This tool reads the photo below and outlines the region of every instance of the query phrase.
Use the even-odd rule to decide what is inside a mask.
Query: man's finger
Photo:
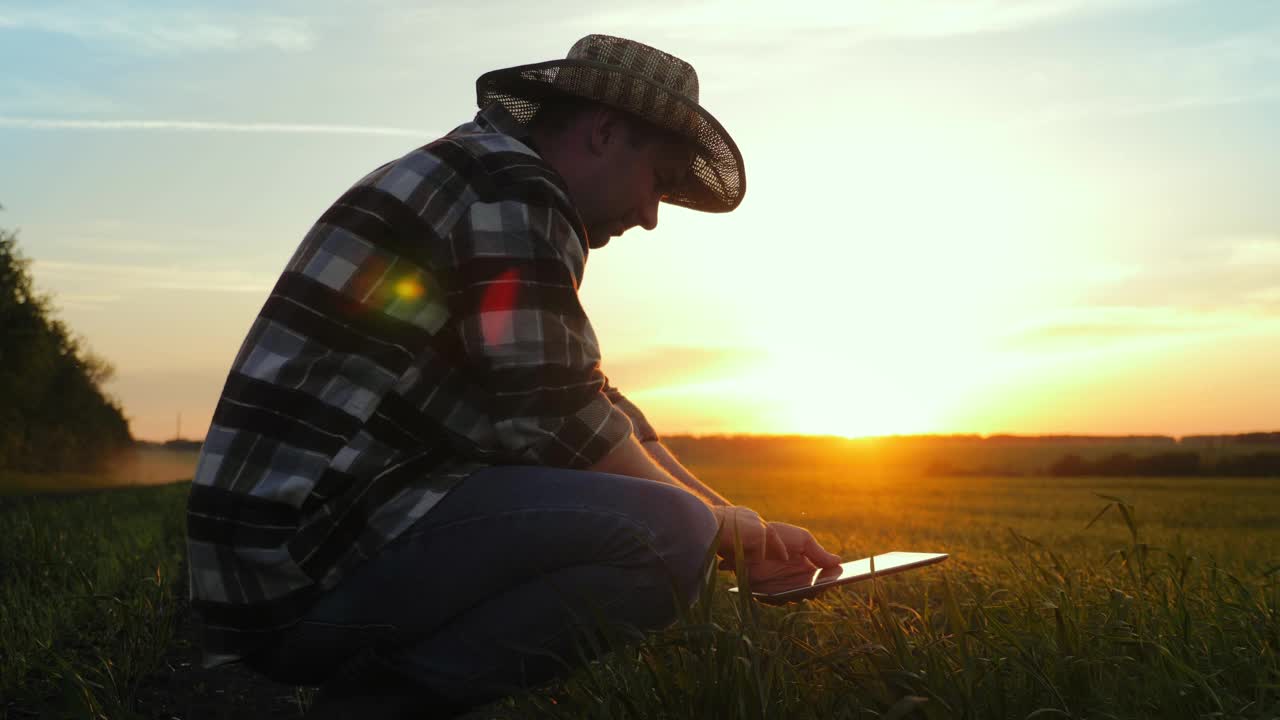
[[[806,543],[804,552],[805,556],[815,563],[817,566],[825,568],[834,566],[840,564],[841,560],[840,556],[827,551],[818,543],[814,537],[810,534]]]

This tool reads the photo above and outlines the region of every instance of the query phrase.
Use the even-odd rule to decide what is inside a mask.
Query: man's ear
[[[605,107],[600,107],[592,110],[590,115],[588,141],[588,151],[594,155],[602,155],[610,145],[622,139],[623,126],[622,119],[617,112]]]

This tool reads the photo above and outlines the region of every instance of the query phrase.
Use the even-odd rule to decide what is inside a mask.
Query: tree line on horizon
[[[102,385],[111,378],[114,369],[106,361],[90,352],[62,321],[57,320],[50,296],[36,292],[29,267],[30,261],[19,252],[16,232],[0,227],[0,470],[31,472],[93,471],[102,468],[114,455],[133,444],[128,423],[119,404],[105,393]]]
[[[1280,477],[1280,452],[1259,452],[1220,457],[1215,459],[1203,457],[1198,451],[1160,453],[1146,456],[1137,456],[1127,453],[1118,453],[1091,461],[1074,454],[1067,454],[1048,467],[1048,474],[1061,477],[1190,477],[1207,476],[1230,477]]]
[[[1280,478],[1280,432],[1188,437],[1179,442],[1159,436],[1032,436],[925,435],[850,439],[837,436],[669,435],[662,439],[675,453],[695,464],[752,464],[816,462],[845,467],[853,478],[867,472],[916,473],[937,477],[1030,476],[1076,477],[1257,477]]]

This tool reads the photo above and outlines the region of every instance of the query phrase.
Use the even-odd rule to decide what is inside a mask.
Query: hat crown
[[[696,71],[689,63],[675,56],[639,42],[609,35],[592,34],[579,39],[570,49],[566,59],[598,63],[635,74],[698,103],[699,87]]]
[[[489,71],[476,80],[477,104],[482,110],[498,102],[517,123],[526,126],[535,121],[547,102],[576,98],[624,111],[691,144],[693,153],[684,182],[663,196],[667,203],[710,212],[729,212],[738,206],[744,196],[746,181],[742,155],[724,127],[699,104],[699,82],[693,66],[679,58],[634,40],[594,33],[575,41],[566,58]]]

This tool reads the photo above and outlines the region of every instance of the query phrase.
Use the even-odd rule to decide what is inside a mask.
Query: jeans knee
[[[674,491],[669,504],[664,509],[671,537],[663,558],[678,596],[686,607],[696,601],[704,582],[711,549],[717,538],[718,524],[715,516],[705,502],[689,492],[673,487]]]

